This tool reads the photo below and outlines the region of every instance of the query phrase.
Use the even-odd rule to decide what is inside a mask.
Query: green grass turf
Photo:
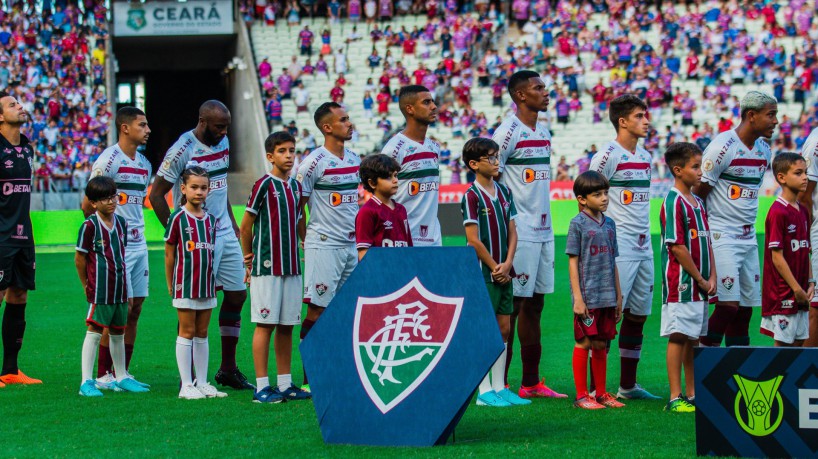
[[[169,457],[173,456],[226,457],[243,455],[301,457],[346,456],[367,457],[394,455],[418,457],[463,456],[496,457],[522,456],[653,457],[694,456],[694,416],[662,412],[665,401],[634,401],[621,410],[579,411],[567,400],[535,400],[531,406],[504,409],[470,406],[456,430],[456,442],[441,448],[391,449],[323,444],[312,403],[298,402],[267,406],[251,403],[251,393],[228,390],[228,398],[194,401],[179,401],[174,347],[177,320],[166,291],[162,269],[162,251],[150,251],[151,289],[140,323],[140,333],[131,370],[140,379],[153,385],[149,394],[107,393],[102,399],[84,399],[77,395],[80,379],[80,353],[85,331],[83,321],[87,307],[76,277],[71,248],[49,249],[38,252],[38,290],[30,294],[27,332],[20,362],[25,373],[44,380],[43,386],[8,386],[0,390],[0,434],[4,457],[88,457],[107,450],[115,457]],[[543,354],[541,370],[551,388],[573,395],[571,364],[573,337],[566,257],[562,255],[566,239],[557,237],[556,293],[547,296],[543,324]],[[658,277],[652,316],[647,323],[639,379],[653,394],[668,396],[664,358],[666,342],[658,336],[660,285]],[[250,378],[254,377],[250,345],[253,330],[246,307],[239,351],[239,365]],[[216,320],[211,323],[211,379],[221,358]],[[615,345],[610,354],[608,379],[611,392],[618,386],[618,352]],[[770,345],[769,339],[758,334],[759,313],[755,314],[751,329],[752,343]],[[511,380],[513,387],[520,385],[519,353],[512,363]],[[298,351],[294,355],[294,381],[302,381]],[[447,238],[446,245],[464,245],[464,238]]]

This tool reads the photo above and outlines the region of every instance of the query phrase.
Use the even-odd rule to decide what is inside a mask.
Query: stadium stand
[[[456,11],[456,2],[425,2],[425,7],[440,14],[396,16],[386,21],[361,21],[356,24],[347,19],[318,18],[295,21],[279,3],[262,1],[255,9],[261,19],[248,21],[263,92],[267,98],[265,109],[273,127],[315,131],[310,112],[323,101],[334,97],[345,102],[359,130],[353,148],[363,153],[377,151],[384,136],[403,122],[391,99],[385,118],[378,112],[381,87],[388,84],[388,95],[404,84],[417,81],[434,87],[442,118],[429,133],[457,157],[466,138],[489,135],[511,108],[503,80],[518,68],[535,68],[552,88],[551,109],[541,117],[552,128],[554,157],[566,156],[563,178],[573,176],[586,165],[585,154],[611,138],[605,103],[623,92],[635,92],[649,101],[655,129],[645,143],[655,155],[656,172],[664,174],[661,153],[669,142],[687,140],[705,145],[716,133],[738,123],[737,99],[752,89],[767,91],[780,99],[780,127],[773,143],[774,151],[797,150],[816,123],[816,110],[810,97],[818,74],[815,49],[818,29],[812,19],[812,5],[802,1],[764,5],[706,2],[690,8],[665,1],[660,11],[644,2],[607,1],[575,2],[513,1],[510,22],[492,8],[484,13]],[[368,91],[372,100],[365,109],[364,98]],[[346,18],[343,1],[339,15]],[[342,85],[335,84],[343,70]],[[448,170],[441,182],[449,183]]]
[[[107,12],[104,1],[90,0],[80,3],[58,0],[54,2],[8,2],[0,12],[0,88],[16,96],[31,116],[31,122],[24,126],[24,134],[36,145],[37,157],[33,166],[35,191],[60,192],[83,189],[90,172],[90,165],[107,145],[111,112],[106,87],[106,42],[108,38]]]

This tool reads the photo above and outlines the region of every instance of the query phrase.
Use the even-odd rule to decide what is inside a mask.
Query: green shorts
[[[486,285],[491,302],[496,315],[510,315],[513,311],[513,290],[512,283],[510,282],[504,285],[491,282],[487,282]]]
[[[117,303],[115,304],[90,304],[88,314],[86,320],[86,324],[120,330],[126,327],[128,311],[128,303]]]

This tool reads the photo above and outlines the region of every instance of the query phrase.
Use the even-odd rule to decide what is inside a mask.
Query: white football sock
[[[192,341],[181,337],[177,337],[176,344],[176,358],[182,384],[184,386],[192,384],[191,363],[192,365]]]
[[[118,383],[121,381],[127,376],[126,365],[126,360],[124,340],[124,335],[114,335],[112,334],[108,336],[110,337],[109,345],[110,353],[112,358],[114,371]]]
[[[203,382],[207,382],[209,355],[208,337],[200,338],[195,336],[192,341],[192,356],[195,372],[199,381]]]
[[[291,374],[277,375],[277,386],[280,391],[283,391],[289,388],[292,384],[292,378]]]
[[[504,379],[505,366],[507,357],[507,343],[504,343],[504,350],[493,365],[490,372],[491,374],[491,388],[496,392],[500,392],[505,388]]]
[[[482,380],[479,385],[478,390],[479,395],[482,395],[489,392],[492,392],[492,389],[490,381],[490,375],[491,371],[488,372]]]
[[[82,383],[88,380],[94,380],[93,372],[97,357],[97,351],[102,335],[98,333],[87,331],[83,344],[81,357]]]
[[[265,388],[269,386],[269,377],[265,376],[266,377],[256,378],[257,385],[256,383],[256,392],[258,392]]]

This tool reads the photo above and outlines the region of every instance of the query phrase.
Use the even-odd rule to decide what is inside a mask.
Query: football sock
[[[292,374],[283,374],[281,375],[277,375],[277,386],[280,391],[284,391],[292,386]]]
[[[256,391],[257,393],[261,391],[263,389],[269,386],[269,377],[264,376],[266,377],[256,378]]]
[[[706,336],[701,337],[700,341],[703,346],[714,347],[719,347],[721,343],[729,324],[732,322],[740,308],[738,308],[716,304],[713,312],[708,321],[708,332]]]
[[[532,344],[534,345],[521,346],[520,351],[522,363],[522,386],[528,387],[537,385],[540,382],[539,377],[539,363],[541,358],[542,350],[541,344]]]
[[[643,339],[643,334],[644,322],[638,322],[631,320],[626,316],[622,320],[622,324],[620,328],[619,345],[621,360],[620,387],[624,389],[630,389],[635,386],[637,378],[637,369],[640,358]]]
[[[25,313],[26,303],[15,304],[7,302],[3,317],[2,325],[3,357],[2,371],[0,371],[0,375],[11,374],[17,374],[18,370],[18,355],[23,343],[23,338],[26,326]]]
[[[302,342],[308,334],[312,327],[316,322],[316,321],[309,319],[305,319],[302,324],[300,331],[300,338]],[[308,379],[307,374],[304,368],[303,375],[304,385],[308,385]],[[303,363],[302,368],[303,370]]]
[[[753,309],[750,307],[739,307],[733,320],[727,327],[725,334],[725,345],[729,347],[732,346],[747,346],[750,344],[749,333],[749,325],[752,315]]]
[[[591,361],[591,365],[593,369],[593,378],[597,396],[600,396],[607,392],[606,383],[607,353],[605,349],[592,349],[591,352],[592,356]]]
[[[106,375],[108,372],[112,373],[112,369],[113,363],[111,355],[109,346],[100,345],[98,355],[98,362],[97,377],[101,377]]]
[[[194,337],[192,341],[192,357],[196,375],[199,380],[203,382],[207,382],[209,355],[208,337]]]
[[[236,358],[236,351],[239,339],[241,320],[241,312],[242,306],[241,304],[236,307],[223,302],[220,309],[219,316],[219,325],[221,338],[222,358],[220,369],[228,371],[237,369]]]
[[[82,347],[81,362],[82,380],[83,384],[86,380],[93,379],[94,362],[96,359],[96,354],[102,335],[98,333],[87,331]]]
[[[595,392],[596,388],[595,386],[594,371],[593,356],[592,352],[589,362],[589,386],[590,392]],[[606,360],[610,351],[611,341],[607,339],[605,352]]]
[[[584,396],[588,393],[588,362],[589,350],[581,348],[575,346],[573,350],[572,365],[574,380],[578,399]]]
[[[192,341],[182,337],[177,337],[176,344],[176,356],[178,369],[179,369],[182,386],[192,384],[192,375],[191,371],[192,361],[192,354],[191,350],[192,346]]]
[[[491,369],[484,377],[479,384],[478,389],[478,394],[481,395],[492,391],[491,383],[490,378]]]
[[[134,348],[134,344],[129,344],[125,343],[125,355],[126,361],[125,366],[126,370],[131,367],[130,366],[131,359],[133,355]]]
[[[491,371],[491,388],[496,392],[502,391],[505,387],[504,376],[504,372],[507,356],[507,343],[504,343],[505,348],[504,350],[492,366]]]
[[[111,334],[109,337],[109,346],[113,362],[114,372],[118,382],[124,380],[127,373],[125,370],[125,358],[124,335],[115,335]]]

